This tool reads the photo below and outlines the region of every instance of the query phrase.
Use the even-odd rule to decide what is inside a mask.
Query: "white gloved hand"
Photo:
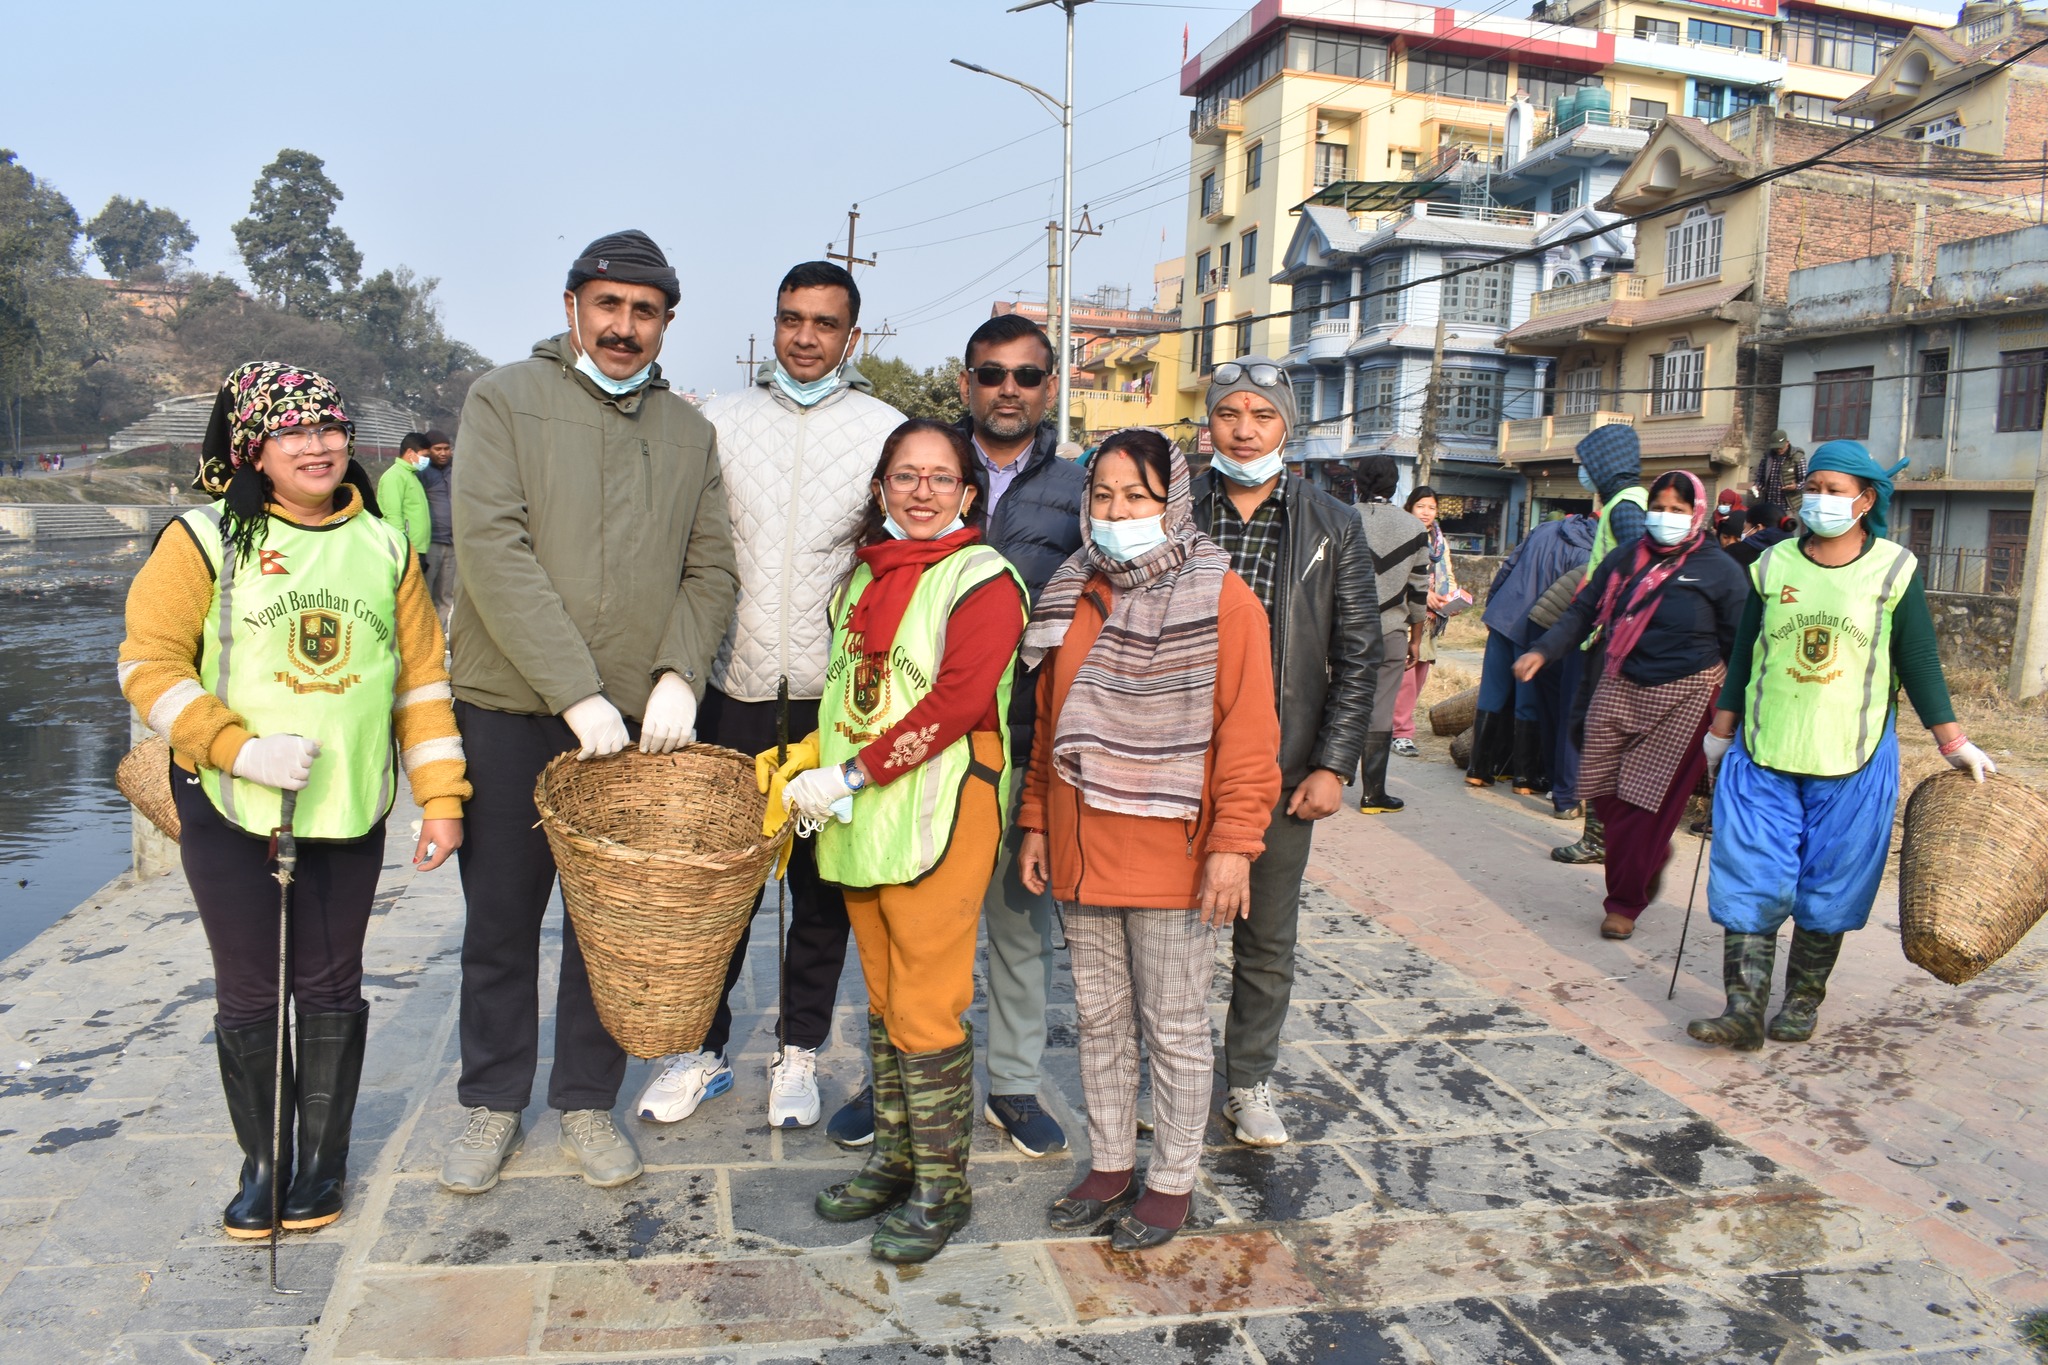
[[[640,751],[645,754],[666,754],[694,740],[694,723],[697,711],[697,702],[693,689],[673,670],[663,673],[656,681],[644,710]]]
[[[785,806],[814,824],[822,824],[834,814],[833,806],[844,799],[849,801],[853,793],[839,765],[809,769],[788,781],[784,794]]]
[[[1958,770],[1970,772],[1977,782],[1982,783],[1986,774],[1997,772],[1995,765],[1986,753],[1973,743],[1966,741],[1961,748],[1944,756],[1949,764]]]
[[[581,746],[577,756],[579,760],[611,756],[623,750],[629,741],[625,720],[616,707],[601,694],[594,694],[572,705],[562,713],[562,717],[572,730]]]
[[[251,739],[244,743],[234,759],[231,770],[233,776],[281,790],[300,791],[309,784],[311,765],[321,752],[321,745],[316,741],[292,734],[277,734]]]
[[[1706,756],[1708,771],[1717,778],[1722,763],[1734,742],[1734,737],[1719,737],[1710,730],[1705,733],[1702,742],[1702,747]]]

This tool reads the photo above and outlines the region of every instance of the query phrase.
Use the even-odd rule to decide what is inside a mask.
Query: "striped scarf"
[[[1219,602],[1229,557],[1194,525],[1187,466],[1177,449],[1171,456],[1165,543],[1125,564],[1111,559],[1094,545],[1087,497],[1080,510],[1082,547],[1055,572],[1040,594],[1022,642],[1022,661],[1032,668],[1064,640],[1089,582],[1099,575],[1115,586],[1115,600],[1062,705],[1052,741],[1053,772],[1078,790],[1083,803],[1101,810],[1149,817],[1191,820],[1199,818],[1204,794],[1206,759],[1213,732]]]

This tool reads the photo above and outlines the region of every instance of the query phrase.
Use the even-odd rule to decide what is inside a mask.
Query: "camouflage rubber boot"
[[[1575,843],[1553,849],[1550,856],[1557,862],[1576,865],[1604,863],[1604,826],[1588,801],[1584,808],[1584,821],[1582,837]]]
[[[1696,1040],[1746,1051],[1760,1050],[1765,1039],[1764,1014],[1771,990],[1776,952],[1776,934],[1726,932],[1724,944],[1724,980],[1728,1001],[1723,1015],[1690,1021],[1686,1032]]]
[[[849,1222],[867,1218],[897,1206],[912,1190],[913,1176],[909,1115],[899,1054],[890,1041],[882,1018],[871,1013],[868,1017],[870,1055],[873,1077],[874,1141],[866,1163],[852,1178],[821,1191],[814,1202],[817,1213],[829,1222]]]
[[[1809,1040],[1814,1031],[1819,1007],[1825,999],[1827,982],[1839,956],[1846,935],[1813,932],[1795,926],[1788,951],[1785,996],[1781,1011],[1768,1023],[1767,1034],[1770,1039],[1783,1042],[1801,1042]]]
[[[966,1174],[973,1119],[973,1035],[971,1025],[963,1023],[964,1040],[952,1048],[924,1054],[898,1053],[907,1097],[914,1182],[909,1198],[885,1215],[870,1242],[873,1256],[898,1264],[922,1263],[937,1254],[971,1215],[972,1197]]]

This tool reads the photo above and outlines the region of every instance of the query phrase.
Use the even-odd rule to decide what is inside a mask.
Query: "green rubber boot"
[[[898,1053],[908,1106],[910,1145],[915,1178],[907,1199],[885,1215],[871,1240],[871,1252],[877,1258],[899,1264],[921,1263],[936,1255],[971,1216],[972,1196],[966,1174],[973,1120],[973,1035],[971,1025],[963,1023],[964,1040],[951,1048],[929,1054]]]
[[[1795,926],[1787,956],[1786,986],[1783,1007],[1768,1025],[1767,1034],[1771,1040],[1783,1042],[1804,1042],[1811,1038],[1815,1028],[1818,1008],[1825,999],[1827,982],[1840,953],[1846,935],[1813,932]]]
[[[911,1193],[913,1178],[909,1115],[898,1052],[890,1041],[883,1020],[870,1012],[868,1043],[873,1075],[874,1140],[866,1163],[852,1178],[819,1192],[814,1207],[820,1216],[830,1222],[852,1222],[882,1213],[900,1204]]]
[[[1604,825],[1594,812],[1591,802],[1584,804],[1584,820],[1582,838],[1571,845],[1553,848],[1550,856],[1557,862],[1576,865],[1604,863]]]
[[[1713,1018],[1692,1020],[1687,1026],[1687,1033],[1696,1040],[1744,1051],[1760,1050],[1765,1037],[1764,1014],[1772,984],[1776,952],[1776,934],[1727,932],[1724,939],[1724,979],[1728,1000],[1724,1014]]]

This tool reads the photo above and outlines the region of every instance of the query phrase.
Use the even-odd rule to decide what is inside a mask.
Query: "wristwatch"
[[[844,782],[850,792],[857,793],[869,784],[870,779],[860,768],[856,760],[847,760],[840,769]]]

